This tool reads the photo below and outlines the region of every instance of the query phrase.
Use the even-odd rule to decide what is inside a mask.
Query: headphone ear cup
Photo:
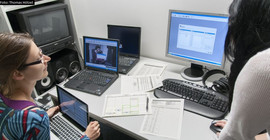
[[[226,92],[229,91],[230,86],[229,88],[228,78],[223,77],[218,80],[223,83],[225,86]]]
[[[216,81],[214,81],[212,86],[214,90],[218,92],[222,92],[223,93],[222,91],[224,90],[222,90],[225,85],[221,82],[218,80]]]
[[[222,93],[227,93],[229,90],[229,86],[227,81],[226,78],[221,78],[218,80],[213,82],[213,86],[212,86],[215,91]]]

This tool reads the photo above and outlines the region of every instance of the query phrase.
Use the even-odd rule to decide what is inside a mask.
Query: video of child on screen
[[[87,61],[90,63],[100,65],[104,65],[106,67],[116,67],[117,63],[116,59],[117,59],[116,51],[116,47],[104,45],[94,44],[89,44],[87,43],[88,46],[86,51],[87,55],[86,53],[86,62]],[[89,58],[87,58],[88,55]]]

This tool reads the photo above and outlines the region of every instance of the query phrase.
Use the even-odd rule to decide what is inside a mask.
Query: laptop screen
[[[88,37],[84,36],[83,39],[84,45],[85,65],[86,67],[97,68],[101,69],[106,70],[117,72],[118,68],[118,50],[119,42],[118,40],[108,39],[96,38],[92,37]]]
[[[55,87],[57,87],[58,101],[60,105],[60,109],[61,113],[65,114],[66,115],[74,121],[81,126],[86,129],[88,124],[88,108],[87,104],[83,102],[68,92],[62,88],[58,86]]]
[[[124,26],[114,25],[108,25],[108,38],[117,39],[121,40],[120,41],[120,50],[119,48],[120,53],[130,54],[131,55],[139,57],[140,53],[141,34],[141,28],[139,27]]]

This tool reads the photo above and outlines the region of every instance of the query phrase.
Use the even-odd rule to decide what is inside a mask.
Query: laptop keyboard
[[[119,59],[119,65],[127,66],[131,66],[134,62],[136,59],[134,58],[120,56]]]
[[[51,132],[53,132],[59,139],[64,140],[71,140],[80,139],[80,138],[82,135],[79,131],[75,129],[68,123],[62,118],[58,115],[54,117],[53,117],[51,121],[50,122],[50,126]]]
[[[113,77],[112,77],[108,75],[102,75],[102,73],[95,72],[91,71],[85,71],[83,72],[76,77],[75,78],[75,79],[87,82],[88,83],[93,83],[101,86],[105,86],[111,81]]]

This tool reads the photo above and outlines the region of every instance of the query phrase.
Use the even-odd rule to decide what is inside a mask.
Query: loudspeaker
[[[37,82],[35,88],[38,94],[39,95],[40,95],[45,92],[51,88],[55,85],[55,80],[53,74],[53,72],[51,66],[51,62],[48,62],[48,68],[47,66],[48,76],[43,79],[42,79],[38,81]]]
[[[221,70],[215,69],[214,70],[210,70],[206,73],[204,75],[202,79],[202,81],[203,85],[207,88],[218,92],[221,93],[225,94],[228,93],[228,92],[230,88],[228,83],[228,79],[225,72]],[[213,81],[212,86],[208,87],[205,82],[206,82],[206,80],[211,76],[215,74],[221,74],[225,76],[226,77],[221,77],[220,79]]]
[[[37,82],[36,86],[36,90],[38,93],[40,95],[45,92],[51,88],[56,84],[63,82],[64,80],[78,72],[81,69],[79,60],[77,52],[73,50],[69,49],[65,49],[51,55],[51,61],[48,62],[48,69],[47,67],[48,72],[48,76],[45,78]]]

